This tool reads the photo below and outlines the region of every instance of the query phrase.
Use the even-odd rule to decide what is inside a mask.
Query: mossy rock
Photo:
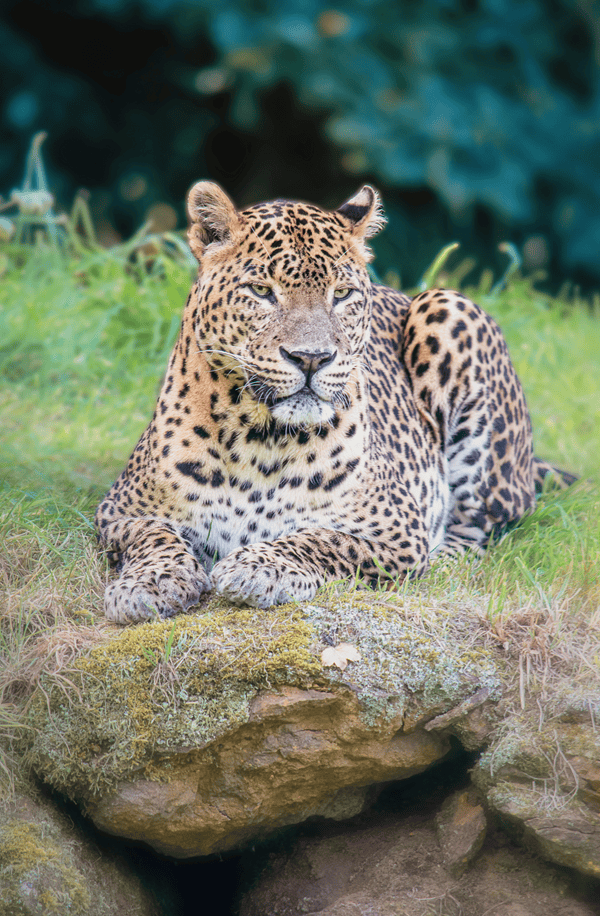
[[[118,855],[102,855],[92,840],[32,787],[29,794],[20,791],[0,813],[0,910],[3,916],[106,916],[125,911],[132,916],[157,916],[161,912],[152,893],[142,885],[141,880]]]
[[[233,608],[213,598],[204,612],[125,628],[111,628],[108,637],[76,659],[66,678],[44,681],[32,706],[30,723],[37,733],[28,758],[48,782],[72,799],[105,791],[126,775],[147,766],[155,755],[202,747],[249,720],[250,702],[258,693],[286,686],[327,689],[336,684],[349,688],[358,696],[363,717],[376,723],[387,716],[400,713],[416,720],[444,711],[485,685],[491,701],[501,697],[502,683],[495,656],[483,642],[472,638],[473,620],[449,610],[432,609],[428,619],[412,620],[399,605],[384,601],[378,606],[370,595],[359,591],[315,605],[290,604],[260,611],[250,608]],[[343,672],[322,666],[319,652],[329,643],[346,641],[358,646],[363,659]]]
[[[111,628],[108,637],[77,659],[63,679],[44,682],[31,712],[35,735],[28,757],[40,776],[82,805],[104,830],[148,842],[169,855],[201,855],[233,848],[280,826],[339,809],[344,791],[413,774],[444,757],[452,728],[443,724],[428,731],[425,725],[480,691],[489,710],[503,692],[497,659],[470,617],[442,607],[417,610],[403,600],[358,591],[325,594],[317,605],[289,604],[263,611],[230,607],[212,598],[202,612],[122,629]],[[344,670],[322,666],[321,650],[344,641],[356,647],[361,656]],[[148,823],[153,809],[160,812],[151,828]],[[214,811],[225,812],[217,826]],[[287,754],[289,767],[278,766]]]
[[[487,804],[504,826],[543,857],[596,878],[600,878],[600,734],[597,725],[600,709],[600,694],[574,689],[557,693],[546,707],[544,718],[540,721],[540,706],[515,714],[503,723],[500,735],[482,756],[474,773],[475,782],[487,798]]]

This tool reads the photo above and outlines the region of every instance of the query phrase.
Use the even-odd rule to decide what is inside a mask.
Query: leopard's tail
[[[574,483],[578,478],[574,475],[557,467],[542,459],[534,456],[533,463],[534,484],[536,496],[539,496],[544,490],[548,488],[548,483],[544,483],[548,475],[552,475],[550,487],[562,489],[567,487]]]

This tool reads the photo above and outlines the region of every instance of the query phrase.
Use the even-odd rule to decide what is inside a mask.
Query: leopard
[[[422,576],[437,556],[483,551],[531,510],[548,474],[565,487],[575,478],[534,455],[530,414],[503,336],[495,320],[462,293],[436,287],[411,297],[374,280],[369,241],[386,223],[379,193],[368,184],[335,210],[283,199],[239,209],[215,181],[199,181],[187,197],[189,246],[199,265],[152,418],[122,472],[97,509],[94,520],[100,545],[118,572],[105,589],[105,616],[122,625],[191,611],[210,590],[233,604],[264,609],[281,603],[309,601],[326,582],[351,579],[368,587]]]

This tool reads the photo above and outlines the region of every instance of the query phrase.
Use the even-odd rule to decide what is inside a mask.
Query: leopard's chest
[[[301,486],[292,491],[285,488],[272,487],[260,489],[258,487],[245,494],[228,488],[219,494],[199,520],[199,527],[206,535],[206,549],[211,556],[216,553],[221,558],[239,547],[261,541],[272,541],[303,527],[312,526],[329,527],[338,515],[332,508],[332,500],[313,500],[311,506],[303,499],[309,495]]]
[[[327,454],[314,457],[316,451],[296,448],[275,447],[265,444],[244,453],[243,459],[234,463],[203,457],[201,472],[194,476],[182,474],[178,504],[178,518],[193,535],[195,549],[211,558],[223,558],[236,549],[256,542],[271,541],[304,527],[340,528],[344,520],[352,515],[356,490],[360,489],[361,467],[364,457],[359,451],[328,444]]]

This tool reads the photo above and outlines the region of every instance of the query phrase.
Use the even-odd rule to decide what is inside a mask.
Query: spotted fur
[[[424,573],[432,551],[481,548],[534,506],[535,490],[551,467],[533,456],[530,419],[523,394],[498,326],[482,309],[455,291],[432,290],[411,298],[371,282],[366,267],[370,254],[365,240],[383,225],[378,196],[368,185],[334,213],[307,204],[276,201],[238,212],[218,185],[202,181],[189,192],[190,244],[200,263],[199,275],[189,298],[153,418],[121,475],[96,512],[98,536],[121,573],[106,589],[106,615],[119,622],[143,620],[156,612],[165,617],[194,605],[212,587],[232,601],[262,607],[292,599],[310,599],[325,580],[356,576],[375,584],[385,570],[392,577]]]

